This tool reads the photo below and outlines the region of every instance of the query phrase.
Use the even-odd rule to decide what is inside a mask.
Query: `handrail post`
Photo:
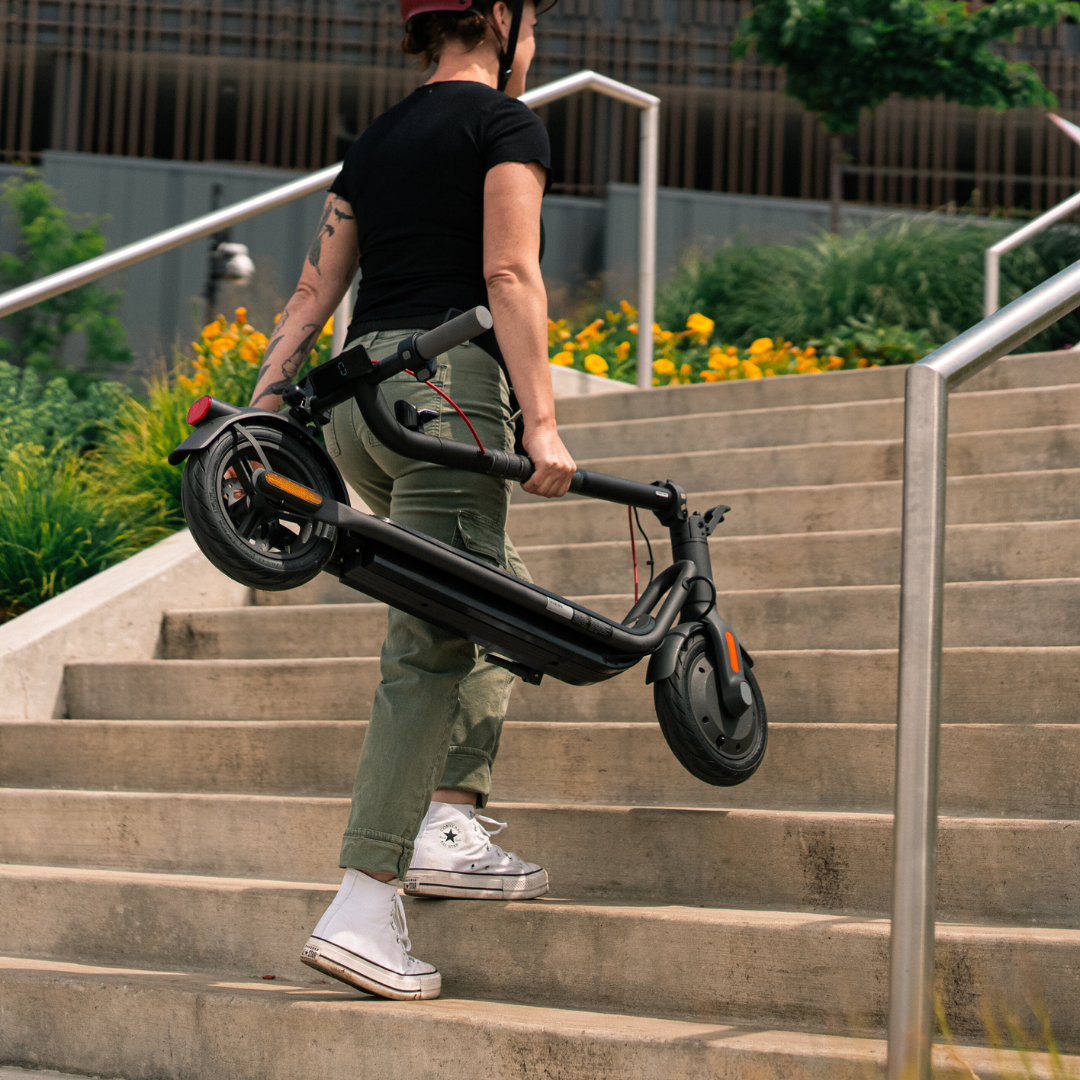
[[[930,1058],[933,1029],[934,951],[938,768],[939,759],[948,392],[947,378],[932,367],[914,364],[907,372],[906,386],[901,587],[901,625],[898,673],[898,706],[893,853],[893,897],[890,951],[890,1007],[888,1033],[888,1080],[930,1080]]]
[[[993,247],[988,247],[984,255],[984,318],[988,318],[998,310],[999,300],[1000,253]]]
[[[655,103],[640,113],[640,131],[639,290],[639,305],[637,356],[637,385],[639,389],[652,389],[654,343],[652,329],[655,318],[656,239],[658,150],[659,134],[659,104]]]

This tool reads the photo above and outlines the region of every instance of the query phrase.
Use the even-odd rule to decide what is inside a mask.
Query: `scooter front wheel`
[[[276,591],[295,588],[317,577],[334,554],[336,528],[269,505],[254,489],[253,473],[264,464],[253,442],[257,443],[271,470],[333,499],[335,495],[324,464],[304,439],[280,428],[250,424],[241,432],[238,424],[228,427],[204,450],[189,458],[182,477],[181,493],[183,512],[194,539],[209,561],[229,577],[254,589]]]
[[[698,779],[715,786],[733,786],[750,778],[761,763],[767,746],[767,719],[765,705],[756,679],[748,668],[743,671],[752,692],[753,702],[740,717],[734,717],[724,709],[718,690],[716,670],[707,636],[702,630],[687,636],[680,650],[672,676],[654,683],[654,703],[661,729],[670,748],[681,764]]]

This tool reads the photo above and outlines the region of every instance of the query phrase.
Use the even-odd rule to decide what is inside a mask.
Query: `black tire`
[[[258,454],[235,424],[222,432],[207,448],[188,459],[182,478],[181,494],[183,512],[194,539],[209,561],[233,580],[255,589],[277,591],[295,588],[315,578],[327,564],[334,551],[337,530],[333,526],[305,520],[298,515],[254,504],[251,495],[252,462],[258,463]],[[335,498],[333,486],[319,455],[302,438],[283,429],[252,424],[244,429],[262,448],[272,470],[313,489],[329,499]],[[231,468],[236,476],[225,478]]]
[[[744,666],[744,674],[752,691],[753,703],[740,718],[734,718],[723,708],[717,691],[715,669],[711,647],[704,631],[696,631],[687,637],[677,657],[675,668],[671,676],[654,684],[654,703],[661,729],[670,748],[681,764],[698,779],[715,786],[733,786],[750,778],[761,763],[767,747],[767,716],[761,692],[751,671]]]

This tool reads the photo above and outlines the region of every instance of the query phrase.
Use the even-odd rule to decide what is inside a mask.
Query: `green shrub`
[[[0,357],[35,370],[47,380],[58,375],[68,379],[79,393],[117,364],[127,364],[133,358],[118,314],[123,293],[90,283],[19,311],[0,321]],[[19,239],[16,252],[0,252],[0,289],[11,289],[104,253],[106,240],[94,220],[78,220],[60,205],[60,193],[39,179],[34,170],[28,170],[0,184],[0,202]],[[86,349],[82,369],[63,368],[62,353],[66,336],[79,331],[86,333]]]
[[[80,458],[64,447],[47,452],[40,447],[23,445],[0,451],[0,621],[23,612],[134,553],[137,549],[167,534],[171,530],[151,527],[140,509],[126,506],[121,499],[103,500],[101,493],[85,474]]]
[[[123,404],[130,396],[126,388],[117,383],[95,382],[88,385],[84,398],[77,398],[66,378],[56,377],[43,386],[33,369],[20,369],[0,360],[0,448],[10,448],[19,444],[34,444],[50,451],[63,442],[75,450],[81,450],[97,441],[100,423],[115,417]]]
[[[796,246],[726,245],[711,260],[687,266],[659,293],[656,318],[664,325],[682,325],[695,311],[714,319],[717,339],[744,347],[762,334],[794,341],[827,340],[855,323],[889,326],[922,334],[935,345],[944,343],[982,318],[984,250],[1004,233],[991,224],[947,224],[919,218],[886,222],[849,236],[823,236]],[[1080,257],[1080,231],[1075,226],[1055,226],[1003,258],[1000,294],[1003,306]],[[1029,349],[1054,348],[1080,340],[1080,316],[1070,316],[1031,341]]]

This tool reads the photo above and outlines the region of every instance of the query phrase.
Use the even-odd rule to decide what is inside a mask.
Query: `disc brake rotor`
[[[700,730],[705,739],[728,758],[737,759],[751,754],[755,748],[758,723],[756,705],[752,704],[740,717],[734,718],[723,708],[718,691],[715,668],[706,651],[702,651],[693,663],[689,681],[689,696],[692,710]]]

